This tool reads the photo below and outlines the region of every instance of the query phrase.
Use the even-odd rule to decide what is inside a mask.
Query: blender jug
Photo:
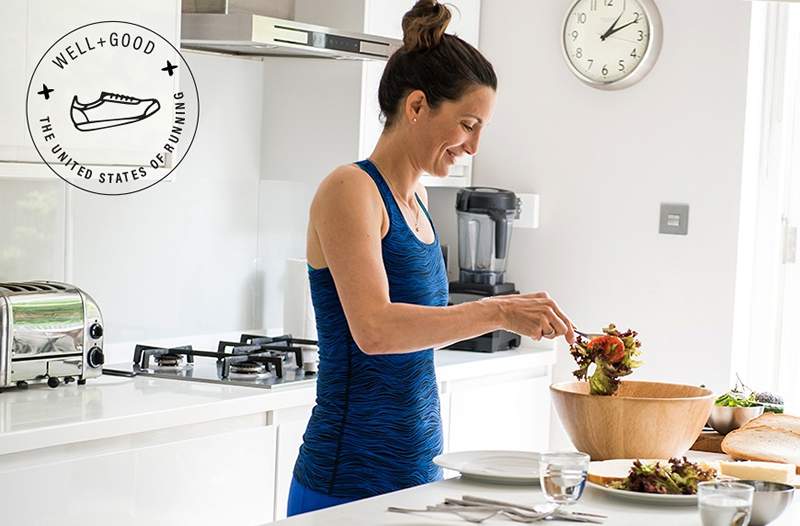
[[[513,192],[501,189],[480,187],[467,187],[458,192],[456,205],[459,240],[458,244],[459,256],[459,282],[492,285],[503,283],[511,237],[513,221],[518,209],[518,200]]]

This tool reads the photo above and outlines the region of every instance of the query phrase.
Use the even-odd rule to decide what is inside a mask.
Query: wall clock
[[[653,0],[575,0],[568,11],[563,25],[562,46],[564,56],[572,72],[584,83],[599,89],[618,89],[628,87],[642,79],[651,69],[656,61],[662,44],[662,24],[660,14]]]

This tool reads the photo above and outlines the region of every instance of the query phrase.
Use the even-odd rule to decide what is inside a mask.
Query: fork
[[[428,506],[424,509],[404,508],[391,506],[386,509],[390,512],[409,514],[438,512],[439,513],[449,513],[455,515],[461,519],[474,524],[479,524],[496,516],[502,512],[502,508],[482,506],[469,506],[455,507],[436,505],[438,506]],[[473,515],[480,510],[486,514],[477,517]]]
[[[600,335],[602,334],[596,333],[595,334],[587,333],[583,332],[573,327],[573,332],[578,335],[585,339],[590,340],[595,337]]]
[[[480,497],[466,495],[462,497],[461,502],[468,505],[485,506],[495,506],[515,509],[535,513],[542,513],[549,508],[549,513],[559,518],[570,518],[566,520],[578,520],[588,522],[599,522],[608,518],[606,515],[574,511],[569,511],[562,509],[556,506],[553,510],[552,505],[545,504],[541,505],[527,506]],[[456,499],[448,499],[454,502]]]

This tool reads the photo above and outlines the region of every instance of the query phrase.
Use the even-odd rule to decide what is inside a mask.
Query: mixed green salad
[[[783,399],[778,395],[768,392],[757,392],[752,390],[745,385],[737,375],[737,382],[733,389],[715,399],[715,405],[727,407],[743,407],[764,406],[764,412],[783,413]]]
[[[612,488],[646,493],[682,495],[693,495],[697,493],[698,483],[713,480],[717,474],[714,468],[690,462],[685,457],[682,459],[670,458],[667,465],[660,462],[644,464],[639,460],[635,460],[627,478],[607,485]]]
[[[620,382],[619,378],[631,374],[635,368],[639,367],[642,363],[636,359],[640,353],[639,348],[641,344],[636,338],[637,332],[630,330],[621,333],[613,323],[603,329],[603,334],[587,340],[579,335],[570,349],[570,353],[577,363],[579,368],[572,373],[578,380],[588,380],[591,394],[604,395],[613,395],[618,389]],[[594,371],[590,374],[591,365],[595,366]]]

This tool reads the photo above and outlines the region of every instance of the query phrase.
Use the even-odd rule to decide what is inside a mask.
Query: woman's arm
[[[508,329],[538,339],[553,329],[557,335],[571,334],[571,325],[552,300],[543,293],[492,298],[445,307],[436,307],[390,302],[388,282],[382,260],[381,233],[383,206],[378,189],[368,175],[355,166],[345,166],[337,169],[322,182],[312,204],[310,220],[335,283],[354,341],[367,354],[382,354],[412,352],[432,347],[440,347],[502,328]]]

